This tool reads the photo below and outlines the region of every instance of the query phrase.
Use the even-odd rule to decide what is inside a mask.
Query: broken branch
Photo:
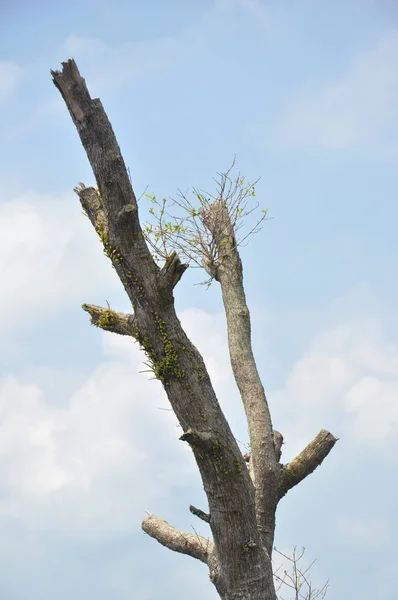
[[[189,508],[190,512],[205,522],[209,523],[210,521],[210,515],[207,513],[206,513],[200,509],[197,508],[192,505],[190,505]]]
[[[82,309],[89,313],[91,318],[91,324],[101,329],[122,335],[130,335],[135,338],[137,337],[137,328],[135,316],[132,314],[118,312],[111,310],[108,305],[107,309],[91,304],[83,304]]]
[[[164,520],[154,515],[149,515],[142,521],[142,530],[164,546],[176,552],[188,555],[201,561],[207,564],[209,555],[213,550],[213,542],[210,541],[198,535],[185,533],[178,530],[169,524]]]
[[[158,275],[160,286],[163,289],[171,291],[174,288],[181,278],[186,269],[189,267],[189,263],[182,263],[176,252],[174,251],[168,257]]]
[[[281,456],[282,452],[281,448],[284,442],[282,441],[284,440],[283,435],[279,432],[275,430],[273,432],[273,441],[276,459],[279,463]]]
[[[302,452],[286,465],[284,465],[282,472],[282,480],[279,497],[281,499],[287,492],[290,489],[299,483],[310,474],[322,463],[333,447],[338,439],[326,430],[322,429],[314,439],[306,446]]]
[[[192,446],[196,446],[201,448],[207,450],[211,449],[214,443],[214,440],[212,435],[206,432],[199,432],[189,429],[178,439],[188,442]]]

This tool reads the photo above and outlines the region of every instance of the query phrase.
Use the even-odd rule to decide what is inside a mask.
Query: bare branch
[[[210,515],[207,513],[206,513],[200,509],[197,508],[192,505],[190,505],[189,508],[190,512],[202,520],[208,523],[210,522]]]
[[[91,324],[104,330],[123,335],[130,335],[135,338],[137,337],[137,328],[135,316],[132,314],[117,312],[110,309],[109,304],[107,309],[91,304],[83,304],[82,309],[89,313],[91,318]]]
[[[282,473],[282,479],[279,496],[281,499],[287,492],[287,491],[299,483],[316,469],[324,460],[338,440],[338,439],[329,432],[323,429],[319,433],[312,442],[307,445],[302,452],[286,465],[284,465]]]
[[[305,552],[304,546],[298,556],[294,546],[292,557],[274,548],[277,553],[288,561],[292,566],[291,571],[284,569],[281,575],[278,574],[281,569],[281,564],[274,572],[274,578],[277,584],[275,588],[277,592],[284,586],[294,591],[294,596],[295,600],[314,600],[319,597],[324,598],[327,592],[329,581],[324,584],[322,588],[318,589],[314,588],[307,575],[309,571],[315,562],[315,560],[304,570],[299,564]],[[283,600],[282,596],[278,594],[279,600]]]
[[[176,552],[188,555],[201,561],[207,565],[209,554],[213,552],[213,542],[195,534],[183,533],[167,523],[166,521],[154,515],[149,515],[142,521],[142,528],[145,532],[164,546]]]
[[[103,203],[98,190],[91,187],[86,187],[83,182],[79,182],[79,185],[74,188],[75,193],[78,195],[85,215],[89,218],[100,238],[104,242],[104,246],[108,242],[109,234],[109,224],[107,210]]]

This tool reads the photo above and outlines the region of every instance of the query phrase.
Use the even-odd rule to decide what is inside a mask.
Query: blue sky
[[[180,431],[159,385],[140,372],[143,358],[132,342],[94,329],[80,306],[84,301],[128,311],[128,301],[72,189],[78,181],[95,183],[69,114],[48,73],[73,56],[93,96],[101,98],[118,138],[138,196],[146,189],[162,197],[194,185],[212,190],[212,178],[237,156],[237,168],[251,181],[261,176],[256,197],[272,218],[242,251],[246,289],[253,320],[253,342],[276,427],[285,435],[284,460],[288,461],[324,427],[341,439],[320,469],[282,500],[278,511],[276,545],[284,552],[305,545],[316,583],[332,580],[328,598],[355,597],[386,600],[396,598],[395,540],[397,536],[398,377],[397,264],[398,58],[398,9],[394,1],[245,0],[64,2],[2,2],[0,52],[0,234],[2,238],[0,312],[0,595],[3,600],[86,598],[140,600],[190,598],[217,598],[203,565],[162,548],[139,529],[146,510],[159,515],[180,529],[208,535],[206,527],[188,512],[189,504],[207,507],[193,458],[179,439]],[[205,277],[197,270],[188,271],[176,291],[176,304],[188,333],[204,355],[218,396],[238,439],[247,443],[247,430],[229,366],[220,290],[193,285]],[[142,218],[149,206],[140,200]]]

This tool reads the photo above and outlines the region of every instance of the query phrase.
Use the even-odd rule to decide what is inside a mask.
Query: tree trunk
[[[146,243],[139,222],[137,201],[111,125],[99,100],[92,99],[74,61],[68,60],[60,71],[52,72],[53,80],[68,108],[92,167],[98,188],[75,187],[84,210],[98,234],[132,304],[133,314],[127,314],[85,303],[82,308],[89,313],[92,323],[104,330],[133,337],[145,352],[156,377],[161,381],[184,433],[180,439],[191,446],[208,500],[209,514],[191,506],[192,512],[210,524],[213,541],[179,531],[155,515],[149,515],[142,523],[142,529],[169,549],[192,556],[208,565],[211,579],[223,600],[276,600],[271,559],[277,503],[284,494],[316,468],[334,445],[336,438],[324,430],[289,466],[279,464],[282,435],[273,431],[268,406],[252,353],[250,334],[250,317],[243,288],[242,267],[237,249],[232,246],[225,261],[215,266],[217,279],[221,285],[228,326],[229,347],[233,372],[242,397],[248,421],[252,452],[243,457],[219,404],[201,355],[187,337],[175,312],[173,290],[188,266],[182,263],[175,252],[169,256],[161,269],[154,261]],[[215,204],[213,210],[203,217],[213,231],[215,243],[220,244],[233,235],[225,206]]]

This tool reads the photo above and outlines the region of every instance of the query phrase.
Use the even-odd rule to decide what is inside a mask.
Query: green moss
[[[227,464],[224,444],[215,439],[213,439],[211,448],[213,457],[215,461],[217,468],[225,475],[231,476],[235,473],[241,474],[243,471],[242,463],[242,459],[238,457],[234,457],[234,465],[235,469],[233,471]]]
[[[132,282],[139,296],[142,298],[144,297],[144,289],[138,277],[137,277],[133,279]],[[128,274],[128,275],[131,280],[132,276],[131,272],[128,273]]]
[[[155,373],[157,358],[148,336],[142,336],[141,332],[139,328],[138,324],[136,324],[135,330],[131,332],[132,337],[137,341],[140,347],[146,355],[149,361],[148,365],[152,370]]]
[[[236,457],[234,458],[235,468],[236,470],[239,474],[242,473],[242,459],[238,457]]]
[[[110,309],[109,303],[107,309],[101,309],[101,312],[97,321],[95,321],[95,317],[98,313],[97,309],[93,309],[88,306],[85,302],[82,306],[83,309],[89,313],[92,319],[92,325],[102,329],[106,329],[113,328],[118,321],[118,317],[116,312]]]
[[[108,228],[107,224],[104,219],[100,216],[97,220],[95,225],[95,229],[104,247],[104,254],[109,258],[115,263],[119,265],[123,263],[123,258],[119,251],[114,247],[109,244],[109,239]]]
[[[192,368],[197,374],[198,381],[201,383],[209,378],[206,375],[201,369],[200,365],[195,362],[196,360],[194,355],[190,347],[182,343],[182,338],[178,336],[179,345],[182,351],[186,353],[192,362],[193,364]]]
[[[104,246],[108,245],[108,228],[106,224],[103,219],[99,217],[97,220],[95,225],[95,229],[98,235]]]
[[[155,376],[163,382],[169,375],[171,375],[180,379],[185,377],[185,371],[180,366],[179,361],[178,352],[171,341],[167,332],[167,324],[160,317],[157,313],[154,313],[155,321],[163,343],[164,356],[161,360],[155,363],[154,368]]]
[[[215,461],[217,468],[225,475],[231,475],[232,473],[230,469],[226,466],[225,461],[225,457],[226,459],[224,448],[224,444],[215,439],[212,442],[212,454]]]
[[[115,264],[121,265],[122,264],[124,259],[123,258],[119,251],[108,243],[104,243],[104,252],[106,256],[112,260],[112,262],[117,263]]]
[[[144,350],[147,356],[151,363],[151,365],[154,371],[155,371],[156,359],[156,355],[151,344],[149,339],[148,336],[145,336],[142,341],[141,346]]]
[[[161,337],[164,355],[159,361],[151,344],[148,336],[142,336],[137,324],[135,331],[131,334],[138,342],[149,360],[149,366],[152,370],[156,378],[163,382],[166,385],[170,385],[166,378],[173,376],[181,379],[185,377],[185,371],[180,367],[178,353],[168,335],[166,322],[162,321],[158,314],[154,312],[155,321]],[[189,393],[192,393],[188,384],[186,384]]]
[[[103,329],[106,329],[112,327],[116,324],[118,319],[116,313],[109,308],[103,311],[97,323],[97,326]]]

